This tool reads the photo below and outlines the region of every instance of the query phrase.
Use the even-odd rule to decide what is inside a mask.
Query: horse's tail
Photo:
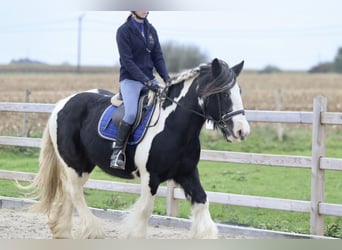
[[[24,187],[19,185],[21,189],[30,190],[33,191],[29,194],[30,198],[37,199],[40,201],[31,207],[32,211],[48,214],[50,213],[54,200],[60,200],[63,196],[63,188],[62,181],[64,174],[64,170],[57,155],[53,144],[50,136],[49,123],[45,128],[42,140],[41,149],[39,157],[39,171],[33,181],[30,185]]]

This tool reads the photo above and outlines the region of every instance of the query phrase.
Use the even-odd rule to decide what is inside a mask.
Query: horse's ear
[[[212,61],[211,65],[212,63],[212,74],[215,79],[221,72],[221,65],[218,59],[216,58]]]
[[[236,76],[238,76],[242,70],[244,63],[244,61],[242,61],[242,62],[232,67],[232,69],[234,72]]]

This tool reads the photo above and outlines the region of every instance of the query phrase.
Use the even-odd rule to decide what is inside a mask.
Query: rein
[[[220,103],[220,99],[219,101],[218,99],[219,111],[220,115],[220,119],[218,120],[211,119],[217,123],[219,127],[224,128],[226,128],[227,127],[226,122],[233,118],[235,116],[240,114],[244,115],[246,111],[242,110],[233,111],[222,115],[221,113],[222,111]],[[205,119],[209,119],[208,118],[205,114],[198,112],[197,111],[186,107],[180,103],[167,96],[166,94],[168,87],[167,85],[162,91],[157,93],[155,96],[155,97],[159,97],[160,100],[164,99],[168,100],[173,103],[187,111],[188,111],[197,115]],[[219,93],[215,94],[218,95],[218,94]],[[233,84],[232,87],[234,86]],[[160,104],[161,106],[161,101]],[[219,99],[219,95],[218,98]]]
[[[160,100],[166,99],[170,101],[180,107],[201,117],[205,119],[207,119],[207,117],[203,114],[194,110],[190,109],[186,107],[180,103],[174,100],[166,95],[166,92],[168,88],[168,86],[166,86],[163,90],[159,92],[154,95],[154,101],[158,96],[159,100]],[[162,102],[160,101],[159,103],[159,113],[158,118],[154,124],[149,126],[150,127],[155,127],[159,119],[160,115],[160,111]]]
[[[197,110],[190,109],[186,107],[180,103],[167,96],[166,93],[165,93],[168,87],[165,87],[162,92],[158,94],[160,95],[158,95],[160,99],[166,99],[170,101],[180,107],[187,111],[191,112],[205,119],[207,119],[207,117],[203,114],[199,112],[195,111]]]

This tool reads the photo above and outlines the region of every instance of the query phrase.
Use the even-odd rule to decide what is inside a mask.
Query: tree
[[[207,63],[208,59],[207,55],[204,53],[197,47],[193,45],[181,45],[171,41],[161,45],[162,47],[165,59],[169,72],[178,72],[185,69],[189,69],[197,66],[202,63]]]
[[[338,50],[338,53],[335,58],[334,63],[335,71],[339,73],[342,73],[342,48],[341,46]]]
[[[264,66],[266,67],[259,72],[262,73],[267,74],[274,73],[278,73],[282,71],[276,66],[270,65],[266,65],[268,66]]]
[[[335,68],[335,67],[334,63],[330,62],[326,62],[324,63],[320,63],[317,65],[313,67],[309,70],[309,73],[329,73],[334,72]]]
[[[341,46],[338,50],[337,54],[335,57],[334,61],[330,62],[319,63],[319,64],[313,67],[308,71],[311,73],[329,73],[331,72],[342,73],[342,48]]]

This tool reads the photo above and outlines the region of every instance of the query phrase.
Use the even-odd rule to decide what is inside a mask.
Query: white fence
[[[325,170],[342,170],[342,159],[325,157],[325,127],[328,125],[342,125],[342,113],[332,112],[327,112],[327,100],[323,97],[315,97],[313,112],[271,111],[257,111],[247,110],[246,115],[249,122],[290,123],[312,124],[312,156],[297,156],[232,152],[205,150],[201,150],[201,160],[220,162],[251,164],[280,167],[311,168],[311,200],[307,201],[234,194],[214,192],[207,192],[210,202],[215,203],[273,209],[286,211],[305,212],[310,213],[310,233],[316,235],[323,235],[324,229],[323,221],[324,215],[342,216],[342,204],[333,204],[324,202],[324,194]],[[178,210],[178,200],[185,199],[183,191],[170,181],[166,187],[160,187],[156,196],[162,196],[167,198],[167,214],[171,216],[177,216]],[[94,189],[137,194],[140,193],[140,185],[117,182],[94,180],[90,180],[86,183],[86,187]],[[54,106],[53,104],[14,103],[0,103],[0,111],[19,112],[51,112]],[[40,138],[0,136],[0,145],[10,145],[30,147],[40,147]],[[15,179],[25,181],[31,181],[34,177],[34,173],[26,173],[0,170],[0,178],[5,179]]]

